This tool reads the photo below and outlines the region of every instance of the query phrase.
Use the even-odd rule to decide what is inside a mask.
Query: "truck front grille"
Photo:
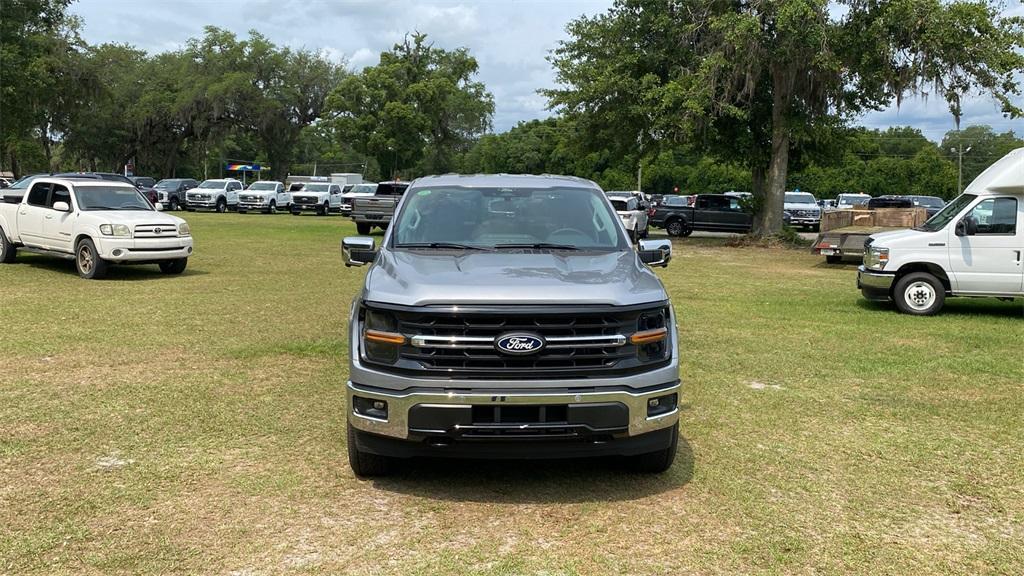
[[[292,201],[297,204],[318,204],[318,199],[314,196],[295,196]]]
[[[396,369],[457,377],[501,379],[548,377],[572,378],[603,375],[616,371],[641,371],[667,360],[667,356],[653,363],[640,360],[638,346],[629,343],[629,336],[637,331],[651,328],[650,323],[665,325],[670,314],[664,303],[653,307],[578,306],[570,309],[553,307],[548,311],[534,307],[509,306],[495,311],[431,311],[426,308],[394,312],[398,330],[406,336],[406,343],[400,347]],[[500,351],[495,345],[497,338],[510,333],[524,333],[541,336],[547,343],[538,353],[514,355]]]
[[[173,224],[151,224],[147,225],[139,225],[135,226],[133,236],[136,238],[151,238],[174,237],[178,236],[178,228]]]

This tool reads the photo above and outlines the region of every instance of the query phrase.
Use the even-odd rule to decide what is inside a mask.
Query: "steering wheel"
[[[568,233],[573,234],[587,238],[590,237],[586,233],[577,229],[568,227],[556,230],[549,234],[549,238],[551,237],[560,235],[564,233]]]

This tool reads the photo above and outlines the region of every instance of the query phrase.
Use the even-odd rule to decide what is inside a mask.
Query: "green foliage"
[[[960,131],[953,131],[947,132],[942,141],[941,146],[942,154],[950,161],[954,163],[958,162],[958,153],[954,149],[970,150],[963,155],[963,181],[965,186],[993,162],[1012,150],[1024,146],[1024,140],[1011,131],[1000,134],[995,133],[989,126],[980,125],[967,127]]]
[[[414,34],[381,55],[378,65],[365,68],[360,74],[349,76],[329,94],[327,106],[338,134],[358,151],[375,158],[388,177],[396,177],[405,169],[415,173],[440,173],[452,170],[456,163],[456,155],[468,149],[475,139],[487,130],[494,109],[493,98],[482,83],[473,80],[479,66],[466,48],[447,51],[426,43],[426,35]]]

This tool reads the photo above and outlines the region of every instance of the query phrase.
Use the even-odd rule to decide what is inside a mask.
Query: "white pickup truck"
[[[868,300],[893,301],[900,312],[917,315],[930,315],[938,312],[949,296],[992,297],[1010,299],[1024,297],[1024,147],[1011,152],[980,174],[962,194],[917,228],[872,235],[866,242],[863,265],[859,268],[857,286]]]
[[[205,180],[196,188],[187,191],[186,196],[187,211],[194,211],[198,209],[210,209],[221,213],[238,208],[238,193],[244,188],[240,180],[229,178],[227,179],[215,179]]]
[[[291,193],[287,192],[284,183],[276,181],[258,181],[251,183],[247,189],[239,193],[238,200],[238,213],[245,213],[249,211],[259,211],[269,214],[274,214],[281,210],[289,211],[291,202]]]
[[[332,212],[341,212],[343,203],[342,196],[342,185],[334,183],[309,182],[304,184],[301,190],[292,193],[292,202],[290,210],[293,215],[299,215],[303,211],[313,211],[319,216],[325,216]]]
[[[102,278],[111,264],[158,264],[163,273],[180,274],[186,269],[188,257],[193,253],[193,243],[188,224],[184,220],[161,212],[161,205],[152,206],[133,185],[95,179],[56,178],[42,177],[35,180],[23,195],[5,195],[0,203],[0,263],[13,263],[19,250],[55,256],[75,261],[79,276],[88,279]]]

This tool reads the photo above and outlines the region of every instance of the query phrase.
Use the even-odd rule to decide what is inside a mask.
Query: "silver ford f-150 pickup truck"
[[[418,179],[409,186],[379,247],[370,236],[344,238],[341,249],[347,266],[371,264],[351,312],[350,380],[347,384],[348,456],[356,475],[385,474],[398,457],[529,458],[623,456],[636,471],[661,472],[671,467],[677,447],[680,385],[674,314],[664,287],[650,267],[667,265],[672,253],[668,240],[641,241],[634,250],[621,221],[600,188],[592,182],[566,176],[446,175]]]

